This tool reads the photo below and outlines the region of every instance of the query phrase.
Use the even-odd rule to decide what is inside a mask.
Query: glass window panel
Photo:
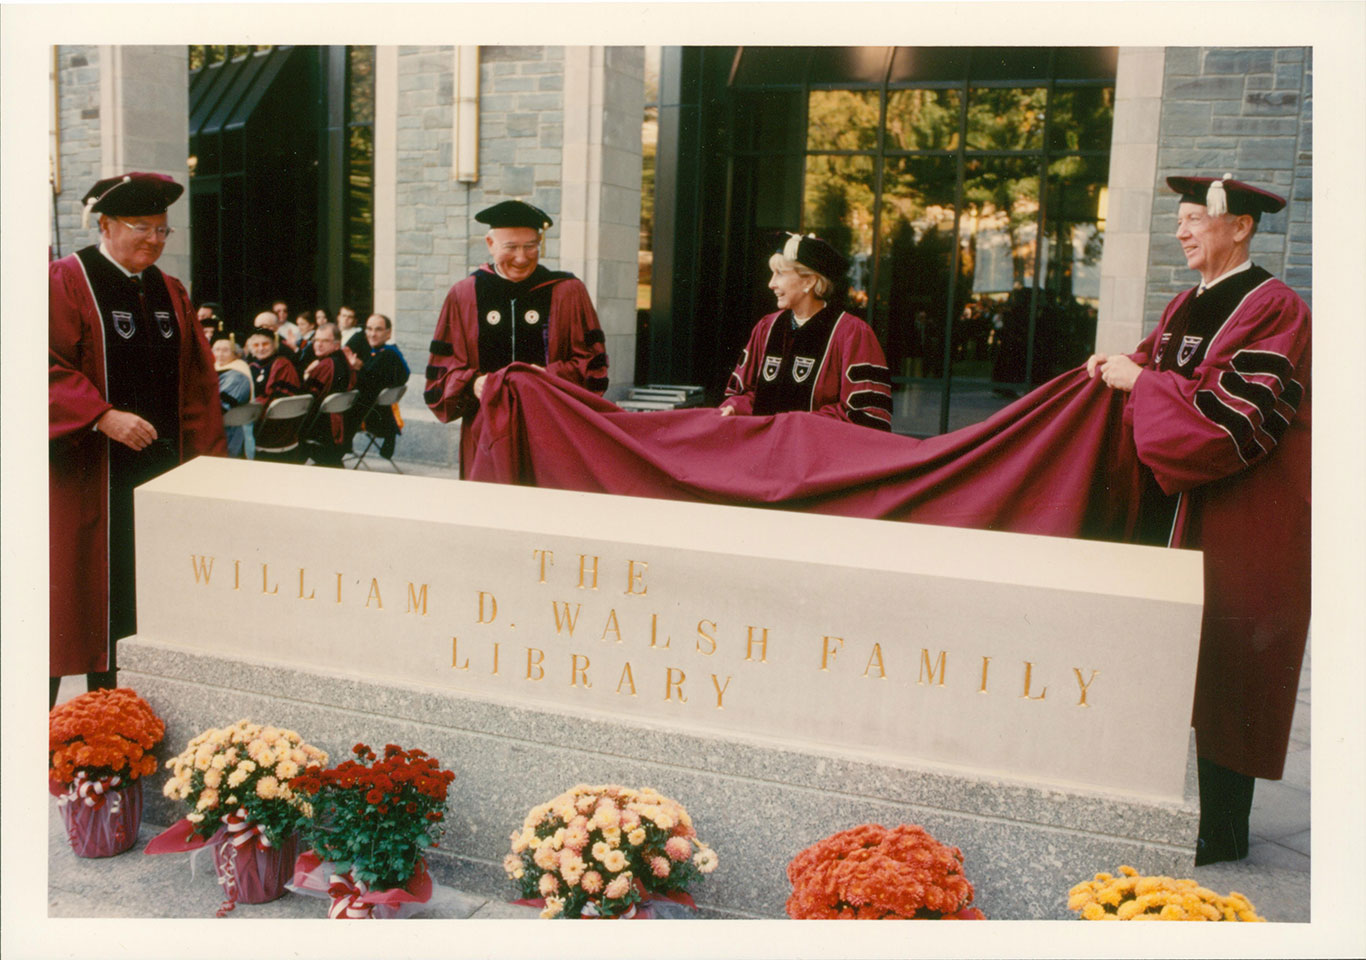
[[[1029,88],[970,88],[967,115],[967,149],[972,150],[1034,150],[1042,147],[1047,90],[1043,87]]]
[[[887,135],[886,147],[895,150],[950,150],[958,148],[961,99],[961,91],[950,89],[891,90],[888,95],[886,122]]]
[[[1055,50],[1054,76],[1060,79],[1114,79],[1116,75],[1118,47],[1062,47]]]
[[[1051,151],[1092,150],[1109,150],[1113,124],[1114,88],[1109,86],[1099,87],[1056,88],[1049,103],[1049,147]]]
[[[969,79],[976,81],[1018,81],[1032,79],[1045,80],[1048,75],[1050,48],[1036,47],[979,47],[972,50]]]
[[[807,150],[871,150],[876,148],[879,119],[880,97],[878,91],[818,90],[810,92],[807,125]]]
[[[805,136],[802,120],[803,97],[800,92],[765,91],[736,97],[735,148],[741,151],[759,151],[796,152],[802,150]]]
[[[953,157],[890,158],[884,164],[876,296],[871,313],[873,327],[885,350],[893,380],[893,429],[900,434],[931,435],[939,432],[946,319],[949,311],[948,297],[953,266],[956,163]]]
[[[966,77],[970,52],[962,48],[940,47],[898,47],[893,57],[889,80],[894,83],[961,80]]]
[[[880,83],[886,71],[889,47],[816,47],[811,57],[809,79],[811,83],[844,83],[857,82]]]
[[[348,75],[347,122],[352,124],[361,123],[370,124],[374,122],[374,68],[375,48],[371,46],[349,46],[347,50],[349,65]]]
[[[1050,164],[1047,185],[1047,228],[1043,248],[1043,276],[1036,319],[1033,383],[1040,383],[1082,363],[1093,349],[1100,294],[1100,268],[1104,237],[1103,211],[1107,176],[1104,164],[1092,158],[1065,158]]]
[[[805,47],[741,47],[739,53],[739,62],[734,83],[738,86],[766,84],[801,84],[804,80],[812,49]]]
[[[869,260],[872,253],[874,178],[874,158],[867,156],[842,156],[812,155],[807,158],[803,197],[803,231],[817,233],[853,262],[847,278],[830,278],[845,289],[848,306],[861,313],[868,300],[867,287]]]
[[[995,385],[1024,383],[1028,378],[1028,342],[1038,234],[1039,198],[1038,162],[1029,159],[985,158],[968,161],[965,172],[963,214],[960,223],[960,273],[952,341],[953,405],[974,411],[968,422],[975,422],[1014,397],[1012,392]]]

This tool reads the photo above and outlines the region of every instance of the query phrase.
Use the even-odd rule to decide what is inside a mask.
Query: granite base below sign
[[[972,770],[885,760],[852,751],[806,749],[731,735],[724,738],[602,716],[484,700],[434,686],[362,679],[353,675],[209,654],[158,641],[130,638],[121,642],[121,684],[136,688],[165,719],[167,756],[205,728],[245,717],[295,729],[339,759],[360,739],[373,745],[393,742],[426,749],[454,770],[446,835],[430,859],[436,879],[472,893],[509,900],[517,894],[500,867],[512,834],[529,808],[580,782],[651,786],[685,804],[701,836],[718,851],[721,866],[695,890],[703,917],[781,917],[790,888],[784,870],[796,852],[835,831],[866,822],[921,824],[942,842],[961,847],[978,906],[992,919],[1064,919],[1069,886],[1127,863],[1148,874],[1188,875],[1198,817],[1191,761],[1185,799],[1179,803],[985,777]],[[150,791],[146,818],[168,824],[184,810]]]

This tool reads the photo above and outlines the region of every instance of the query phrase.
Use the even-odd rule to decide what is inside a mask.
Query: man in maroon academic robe
[[[339,329],[335,323],[327,322],[318,327],[312,341],[317,357],[305,371],[304,389],[316,397],[315,405],[330,395],[351,389],[354,383],[354,373],[341,349]],[[344,413],[318,414],[308,428],[308,434],[304,439],[308,455],[320,465],[340,468],[347,448],[345,444],[347,435]]]
[[[549,270],[538,263],[542,231],[553,223],[544,212],[529,204],[509,199],[479,212],[474,219],[489,226],[486,241],[492,260],[452,287],[444,302],[430,349],[423,397],[441,423],[461,418],[461,477],[465,476],[474,451],[474,432],[470,427],[478,410],[486,375],[515,361],[529,363],[601,395],[608,388],[606,341],[584,284],[568,272]]]
[[[49,265],[50,702],[54,702],[61,676],[85,672],[90,689],[115,685],[115,641],[136,631],[133,526],[133,488],[196,455],[226,453],[216,375],[211,354],[183,285],[154,267],[170,232],[165,211],[184,188],[161,174],[132,173],[99,181],[84,197],[86,213],[99,213],[100,241]]]
[[[1150,486],[1143,499],[1141,523],[1154,541],[1204,550],[1205,597],[1193,716],[1197,744],[1201,809],[1196,865],[1246,857],[1254,777],[1281,778],[1310,615],[1310,311],[1300,296],[1249,260],[1249,246],[1262,213],[1280,211],[1285,199],[1226,176],[1222,179],[1172,176],[1167,184],[1181,195],[1176,236],[1202,283],[1174,298],[1153,333],[1130,356],[1094,354],[1086,366],[1113,388],[1130,392],[1126,415]]]

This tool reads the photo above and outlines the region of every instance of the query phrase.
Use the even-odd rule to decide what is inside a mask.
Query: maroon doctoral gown
[[[450,289],[443,305],[433,338],[425,377],[424,399],[439,421],[446,423],[462,418],[460,476],[466,477],[475,452],[472,423],[480,407],[471,387],[480,374],[494,372],[517,360],[543,366],[549,374],[600,394],[606,391],[608,367],[604,336],[584,284],[570,273],[550,271],[540,265],[527,280],[515,284],[498,276],[491,265],[485,264]],[[481,356],[481,342],[500,347],[494,356]],[[503,335],[516,338],[517,346],[506,350]]]
[[[344,353],[340,348],[327,356],[316,359],[303,385],[304,389],[315,395],[319,403],[329,395],[351,389],[354,384],[355,374],[348,364]],[[343,447],[346,435],[345,416],[340,413],[328,414],[325,425],[321,420],[313,428],[313,438],[336,447]]]
[[[91,427],[109,409],[104,326],[80,262],[74,253],[49,265],[49,365],[50,677],[106,670],[109,662],[109,445],[113,442]],[[183,462],[201,454],[226,454],[217,378],[208,345],[194,317],[186,291],[178,280],[164,275],[180,336],[178,459]]]
[[[790,329],[791,310],[766,315],[756,325],[729,380],[721,407],[732,407],[738,415],[765,415],[795,411],[807,411],[889,431],[892,407],[889,374],[885,355],[872,329],[861,319],[827,306],[794,331]]]
[[[1288,287],[1255,266],[1210,288],[1199,298],[1221,298],[1203,310],[1190,290],[1171,301],[1158,327],[1131,357],[1146,368],[1136,381],[1126,412],[1140,461],[1150,469],[1163,493],[1178,497],[1170,545],[1204,550],[1205,602],[1193,718],[1199,756],[1249,776],[1277,779],[1282,775],[1310,614],[1310,367],[1311,317],[1307,305]]]

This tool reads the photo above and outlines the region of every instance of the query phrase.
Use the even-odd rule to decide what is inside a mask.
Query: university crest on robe
[[[129,339],[134,335],[136,328],[133,316],[130,312],[122,311],[112,311],[112,318],[116,332],[124,339]]]
[[[796,382],[801,383],[805,381],[810,374],[815,362],[814,358],[808,358],[799,356],[794,358],[794,362],[793,375]]]
[[[1184,336],[1180,347],[1178,351],[1177,362],[1177,366],[1185,366],[1194,356],[1203,341],[1204,337],[1194,336]]]
[[[163,338],[169,339],[174,335],[174,325],[170,313],[165,311],[155,311],[154,315],[157,321],[159,330]]]
[[[781,356],[776,356],[766,355],[764,361],[761,373],[764,380],[771,383],[776,377],[781,365]]]

